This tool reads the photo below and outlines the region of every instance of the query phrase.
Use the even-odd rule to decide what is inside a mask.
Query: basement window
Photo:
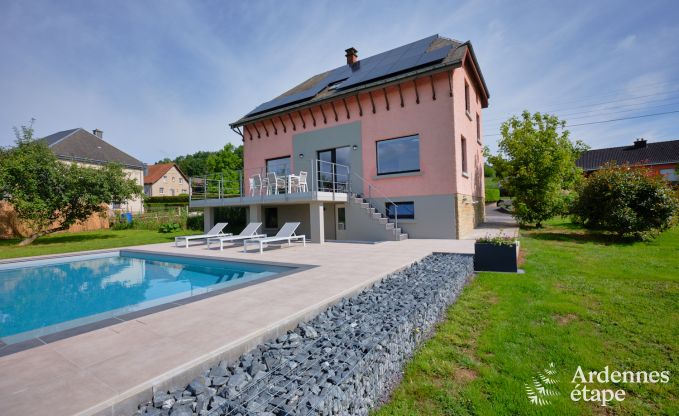
[[[397,219],[415,219],[414,201],[407,201],[405,202],[387,203],[386,206],[387,217],[391,219],[399,218]]]

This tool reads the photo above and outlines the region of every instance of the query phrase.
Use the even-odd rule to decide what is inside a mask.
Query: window
[[[679,181],[679,173],[674,169],[669,168],[671,169],[662,169],[660,170],[660,174],[665,177],[668,181],[675,182]]]
[[[376,142],[377,150],[377,175],[411,172],[416,172],[420,170],[419,159],[419,135],[405,137],[385,140]]]
[[[164,175],[163,178],[164,182],[167,182],[167,175]]]
[[[343,207],[338,207],[337,210],[337,229],[340,230],[345,230],[346,228],[346,209]]]
[[[187,189],[186,188],[182,188],[181,193],[184,194],[188,193]]]
[[[264,228],[273,229],[278,229],[278,213],[277,208],[264,208]]]
[[[477,112],[476,117],[476,127],[477,141],[480,145],[481,143],[481,129],[480,116]]]
[[[291,173],[291,159],[289,155],[285,157],[270,159],[266,160],[266,168],[267,172],[273,172],[279,175],[287,175]]]
[[[171,180],[173,181],[171,182],[175,182],[175,177],[173,176]]]
[[[178,180],[178,183],[181,184],[183,183],[183,178],[180,177]]]
[[[469,88],[469,84],[465,81],[465,108],[467,113],[471,112],[470,111],[470,98],[469,94],[470,94]]]
[[[467,143],[465,138],[461,136],[461,151],[462,169],[462,173],[464,174],[468,174],[467,155]]]
[[[391,219],[395,219],[397,215],[399,220],[402,219],[414,219],[415,215],[414,202],[410,201],[406,202],[387,203],[386,206],[387,217]]]
[[[164,194],[164,188],[162,187],[159,188],[159,193],[162,194]]]

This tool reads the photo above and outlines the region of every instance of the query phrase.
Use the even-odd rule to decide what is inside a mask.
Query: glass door
[[[348,146],[319,151],[318,154],[318,170],[319,190],[329,192],[348,192],[350,169],[350,153],[352,149]]]

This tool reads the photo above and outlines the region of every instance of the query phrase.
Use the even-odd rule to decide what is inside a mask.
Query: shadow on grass
[[[534,230],[529,232],[527,236],[533,239],[545,241],[551,241],[572,242],[580,244],[590,243],[606,245],[631,245],[637,241],[630,238],[620,238],[619,236],[597,232],[586,232],[582,233],[568,232],[567,231],[561,232],[548,231],[542,232],[538,230]]]

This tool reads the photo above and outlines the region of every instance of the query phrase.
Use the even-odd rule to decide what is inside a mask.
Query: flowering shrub
[[[649,239],[671,226],[679,213],[679,202],[675,193],[663,176],[653,174],[648,169],[610,164],[595,172],[584,181],[571,207],[573,221],[589,229],[613,232],[622,237],[629,237],[637,239]]]
[[[483,237],[476,240],[477,243],[494,245],[499,246],[511,246],[516,244],[516,238],[501,233],[498,235],[487,235]]]

